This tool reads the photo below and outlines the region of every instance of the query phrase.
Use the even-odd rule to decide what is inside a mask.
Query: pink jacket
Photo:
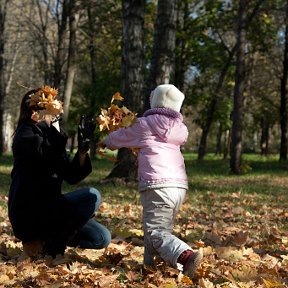
[[[125,147],[128,148],[138,148],[138,168],[139,190],[142,191],[152,188],[177,187],[188,188],[184,159],[180,150],[180,145],[183,145],[187,140],[188,134],[188,130],[183,121],[183,117],[180,113],[168,108],[155,108],[146,111],[143,116],[136,121],[133,125],[127,128],[122,128],[111,133],[103,140],[108,149],[114,150]]]

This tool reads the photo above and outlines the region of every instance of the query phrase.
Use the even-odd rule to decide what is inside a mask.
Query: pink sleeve
[[[142,131],[142,127],[139,121],[138,121],[129,127],[120,129],[110,133],[103,141],[107,147],[109,149],[113,150],[123,148],[139,148],[139,144],[141,139]]]

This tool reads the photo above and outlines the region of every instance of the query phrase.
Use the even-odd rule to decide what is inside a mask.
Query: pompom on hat
[[[150,97],[150,102],[151,108],[169,108],[178,112],[180,112],[181,107],[185,97],[183,93],[173,85],[171,84],[163,84],[158,86],[151,92]]]

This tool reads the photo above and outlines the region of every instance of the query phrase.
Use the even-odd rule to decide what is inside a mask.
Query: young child
[[[174,85],[168,84],[160,85],[151,92],[150,101],[151,108],[130,127],[117,130],[111,133],[102,141],[98,143],[99,147],[113,150],[125,147],[128,148],[138,148],[138,174],[140,197],[143,208],[144,248],[144,265],[152,265],[154,256],[159,256],[165,261],[177,269],[177,263],[183,264],[183,273],[192,279],[203,257],[202,248],[195,252],[184,242],[172,234],[174,220],[177,213],[184,200],[188,184],[184,161],[180,148],[187,140],[188,134],[188,130],[183,121],[183,117],[180,111],[184,98],[184,94],[177,89]]]

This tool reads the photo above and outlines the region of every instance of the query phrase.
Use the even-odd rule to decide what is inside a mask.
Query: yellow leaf
[[[214,286],[214,284],[207,279],[202,278],[200,279],[199,280],[199,286],[202,288],[213,288]]]
[[[283,260],[282,262],[287,265],[288,263],[288,255],[280,255]]]
[[[181,280],[181,283],[191,285],[193,284],[193,282],[188,276],[184,275],[183,276]]]
[[[137,229],[129,229],[130,232],[134,235],[135,235],[139,237],[144,236],[144,234],[143,230]]]
[[[262,278],[264,283],[266,287],[267,288],[278,288],[283,287],[282,283],[279,282],[275,280],[271,279],[266,279]]]
[[[238,260],[242,260],[243,258],[243,251],[240,249],[235,248],[230,246],[226,247],[216,247],[215,250],[216,254],[219,258],[227,260],[232,262]]]
[[[121,125],[123,127],[128,127],[132,125],[134,122],[135,124],[136,119],[134,114],[129,114],[131,115],[128,115],[122,118]]]
[[[111,104],[114,100],[122,101],[125,99],[119,94],[121,93],[117,92],[112,96]]]
[[[4,274],[5,275],[0,275],[0,282],[1,288],[3,284],[4,286],[2,287],[5,287],[7,285],[8,288],[8,284],[10,286],[9,284],[11,284],[15,283],[15,281],[11,281],[8,275]]]

